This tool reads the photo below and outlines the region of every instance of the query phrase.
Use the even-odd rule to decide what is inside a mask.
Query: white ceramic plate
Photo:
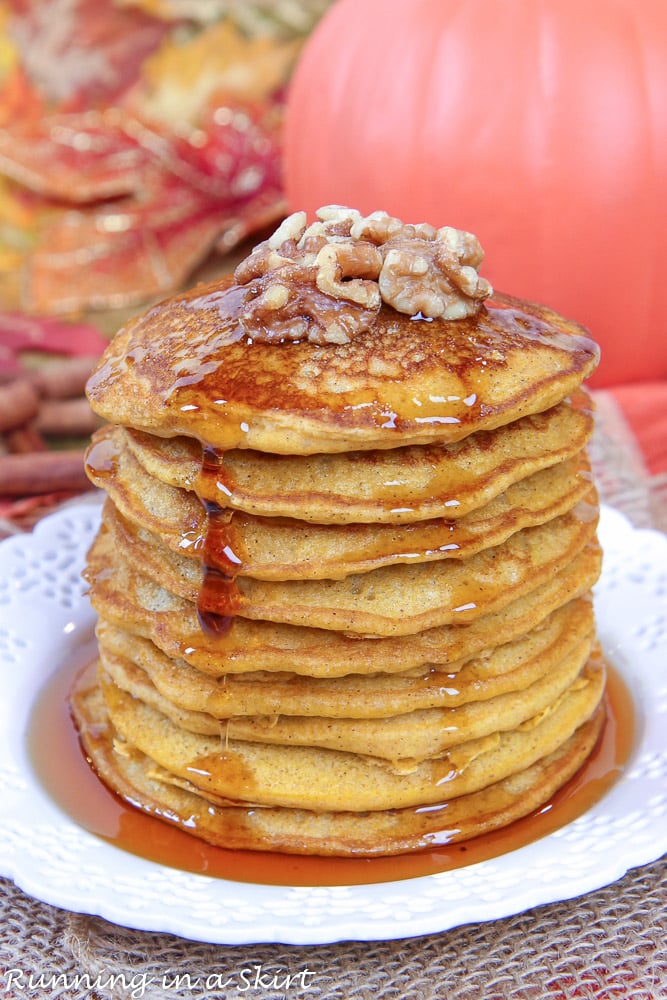
[[[92,913],[137,929],[172,932],[191,939],[230,944],[265,942],[316,944],[348,939],[381,940],[437,932],[465,923],[507,916],[540,904],[573,897],[614,882],[630,868],[653,861],[667,850],[667,537],[657,532],[635,530],[620,513],[604,509],[599,533],[605,549],[604,572],[595,592],[599,629],[604,651],[635,693],[638,730],[636,745],[621,779],[584,816],[547,837],[498,858],[448,872],[399,881],[353,886],[291,887],[239,883],[189,873],[158,865],[117,849],[79,827],[55,805],[32,772],[26,745],[26,729],[32,706],[47,677],[89,641],[94,618],[80,576],[85,553],[100,518],[97,506],[77,505],[41,521],[33,534],[14,537],[0,544],[0,871],[34,897],[70,910]]]

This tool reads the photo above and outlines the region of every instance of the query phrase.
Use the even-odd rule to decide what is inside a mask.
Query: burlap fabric
[[[618,882],[575,900],[546,905],[505,919],[461,927],[439,934],[379,943],[338,943],[326,946],[257,945],[226,947],[189,942],[171,935],[127,930],[98,918],[68,913],[29,898],[9,881],[0,879],[0,999],[5,1000],[123,1000],[140,997],[149,1000],[225,1000],[247,996],[257,1000],[311,997],[321,1000],[493,1000],[513,997],[527,1000],[565,1000],[571,998],[657,1000],[667,995],[667,857],[631,872]],[[649,477],[622,416],[609,393],[598,393],[598,426],[591,453],[604,499],[623,510],[638,527],[655,526],[667,531],[667,481]]]
[[[320,1000],[431,1000],[492,1000],[509,997],[530,1000],[577,998],[652,1000],[667,996],[666,912],[667,860],[628,874],[621,882],[573,901],[540,907],[523,914],[486,924],[470,925],[439,934],[390,942],[339,944],[313,947],[273,945],[224,947],[187,942],[169,935],[128,931],[97,918],[74,915],[31,901],[9,883],[3,884],[4,919],[0,962],[5,969],[21,969],[44,978],[31,994],[26,974],[24,991],[8,992],[5,996],[89,1000],[142,996],[148,1000],[193,1000],[202,998],[316,998]],[[102,985],[89,990],[81,978],[78,989],[73,978],[85,974]],[[59,972],[62,979],[50,988],[47,982]],[[115,988],[105,985],[113,974],[118,977]],[[180,974],[182,987],[170,986]],[[255,989],[254,981],[266,984]]]

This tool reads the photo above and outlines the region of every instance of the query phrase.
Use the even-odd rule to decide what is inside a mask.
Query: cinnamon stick
[[[80,437],[89,435],[100,425],[100,420],[92,410],[86,398],[82,396],[75,399],[42,400],[34,424],[35,429],[40,433],[47,435],[56,435],[66,437]]]
[[[92,356],[78,356],[63,359],[43,366],[31,373],[32,380],[41,395],[49,399],[62,399],[71,398],[84,395],[86,382],[99,358]]]
[[[90,483],[85,474],[84,467],[84,450],[44,451],[37,454],[12,454],[0,455],[0,495],[11,496],[22,496],[49,493],[57,491],[77,491],[90,488]]]
[[[21,378],[9,384],[0,386],[0,433],[20,426],[31,420],[38,413],[39,401],[38,392],[28,379]]]
[[[4,436],[4,442],[6,446],[6,450],[11,453],[28,453],[41,452],[47,450],[47,445],[44,439],[34,427],[28,425],[15,428],[6,432]]]

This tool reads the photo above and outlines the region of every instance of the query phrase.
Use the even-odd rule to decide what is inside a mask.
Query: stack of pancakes
[[[596,495],[585,450],[593,420],[582,382],[597,363],[597,349],[582,329],[544,308],[499,295],[462,320],[403,315],[383,303],[372,325],[344,343],[272,342],[248,336],[240,321],[248,300],[247,286],[224,280],[158,305],[118,333],[89,384],[91,405],[108,423],[95,437],[87,459],[89,477],[107,492],[101,529],[90,551],[87,571],[92,601],[98,612],[99,669],[94,683],[79,683],[71,701],[87,752],[104,781],[129,801],[219,846],[329,855],[387,855],[468,838],[511,822],[546,802],[586,760],[599,736],[604,716],[604,670],[596,645],[590,590],[600,572]]]

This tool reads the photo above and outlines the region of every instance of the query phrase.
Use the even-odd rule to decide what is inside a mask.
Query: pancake
[[[594,429],[590,396],[578,389],[569,400],[491,431],[481,431],[453,444],[394,448],[380,451],[320,454],[304,458],[238,450],[227,451],[202,475],[202,448],[198,440],[182,437],[164,439],[119,427],[114,430],[115,452],[127,447],[151,475],[169,485],[197,491],[204,500],[252,514],[276,517],[283,516],[322,523],[408,523],[443,515],[453,521],[482,506],[525,477],[581,453]],[[87,458],[94,470],[101,465],[101,476],[106,479],[113,456],[104,454]]]
[[[72,708],[85,747],[100,777],[125,800],[148,813],[172,824],[215,845],[232,849],[265,850],[293,854],[371,857],[381,855],[395,855],[469,839],[511,823],[541,806],[576,773],[594,748],[604,721],[603,705],[558,750],[520,772],[477,792],[422,809],[398,809],[361,813],[225,806],[206,799],[189,781],[179,781],[138,750],[116,741],[99,687],[80,685],[73,695]]]
[[[236,616],[294,625],[346,631],[368,636],[406,635],[448,624],[468,621],[500,610],[513,600],[528,593],[570,562],[595,537],[597,507],[582,502],[571,512],[554,521],[518,532],[501,545],[481,552],[462,562],[447,561],[386,567],[338,580],[267,582],[238,575],[233,607]],[[109,505],[105,506],[104,521],[119,557],[139,566],[157,582],[164,581],[170,590],[194,602],[200,594],[204,579],[201,565],[171,551],[153,535],[140,529],[131,529]],[[200,607],[204,612],[227,614],[228,584],[223,577],[221,588],[208,594]]]
[[[347,343],[324,346],[305,341],[279,345],[248,337],[240,321],[254,295],[249,287],[236,285],[231,278],[187,292],[157,305],[119,331],[86,385],[92,407],[104,420],[165,437],[186,434],[221,450],[248,448],[272,454],[309,455],[433,443],[446,444],[550,408],[565,399],[596,367],[600,352],[583,328],[543,306],[498,295],[473,316],[453,323],[430,323],[382,306],[374,324]]]
[[[577,646],[594,636],[594,624],[591,601],[579,598],[557,610],[525,636],[448,664],[445,669],[430,668],[405,674],[349,674],[344,677],[314,678],[287,672],[255,671],[216,678],[190,667],[184,660],[167,656],[153,642],[108,621],[98,622],[97,634],[101,663],[122,687],[116,671],[139,667],[164,697],[187,711],[209,713],[220,719],[242,716],[325,716],[329,718],[370,719],[434,708],[453,708],[524,690],[548,674]]]
[[[288,716],[283,714],[246,717],[220,717],[207,712],[189,709],[165,697],[152,682],[147,673],[130,661],[102,652],[101,661],[107,676],[122,690],[165,716],[177,726],[194,734],[223,737],[225,750],[233,749],[237,741],[285,746],[303,746],[342,751],[387,760],[396,768],[410,767],[426,759],[438,756],[461,743],[514,729],[552,707],[579,675],[590,654],[593,636],[574,647],[567,656],[534,682],[520,690],[451,708],[420,709],[402,714],[368,719],[319,716]]]
[[[545,522],[571,510],[590,490],[590,464],[582,451],[577,456],[518,481],[485,506],[456,521],[444,518],[409,524],[318,524],[287,518],[258,517],[237,512],[225,514],[213,540],[221,539],[217,552],[209,537],[206,552],[207,564],[225,570],[227,563],[225,552],[230,547],[242,562],[244,576],[269,580],[312,579],[338,579],[385,565],[434,561],[445,558],[464,559],[485,548],[498,545],[516,531]],[[159,537],[171,549],[183,555],[201,559],[208,526],[206,507],[195,494],[166,484],[147,473],[128,448],[123,448],[119,430],[106,428],[96,435],[92,450],[103,448],[110,454],[104,469],[87,466],[90,480],[104,489],[125,520]]]
[[[85,461],[90,480],[107,492],[100,529],[88,553],[86,574],[98,618],[96,680],[82,674],[72,693],[72,710],[93,765],[116,793],[216,844],[323,854],[390,854],[493,829],[544,803],[590,754],[604,720],[605,669],[596,639],[591,588],[599,574],[598,501],[586,449],[593,427],[590,398],[581,384],[597,363],[598,349],[584,329],[544,307],[495,293],[478,271],[484,254],[473,234],[328,205],[310,226],[303,212],[292,215],[227,278],[155,305],[117,333],[86,387],[93,410],[110,424],[95,435]]]
[[[399,636],[383,639],[365,638],[328,630],[296,627],[236,617],[222,633],[202,632],[193,603],[177,597],[130,565],[113,562],[113,545],[104,531],[95,539],[89,555],[88,572],[91,602],[102,618],[152,640],[166,655],[183,659],[188,665],[215,677],[258,671],[295,673],[300,676],[336,678],[350,674],[401,673],[434,664],[448,667],[495,644],[511,641],[540,626],[552,611],[589,592],[601,571],[601,552],[596,542],[589,545],[571,563],[525,597],[514,600],[500,612],[483,616],[472,622],[428,630],[412,636]],[[107,569],[114,564],[113,574]]]
[[[236,740],[229,746],[222,737],[196,734],[177,726],[152,707],[121,690],[103,672],[99,680],[113,728],[122,739],[151,758],[157,764],[200,789],[228,802],[320,810],[359,812],[427,805],[477,791],[533,764],[558,749],[594,712],[603,696],[605,673],[601,664],[591,661],[551,708],[511,731],[464,742],[443,755],[404,769],[382,761],[347,752],[292,745],[288,747]]]

